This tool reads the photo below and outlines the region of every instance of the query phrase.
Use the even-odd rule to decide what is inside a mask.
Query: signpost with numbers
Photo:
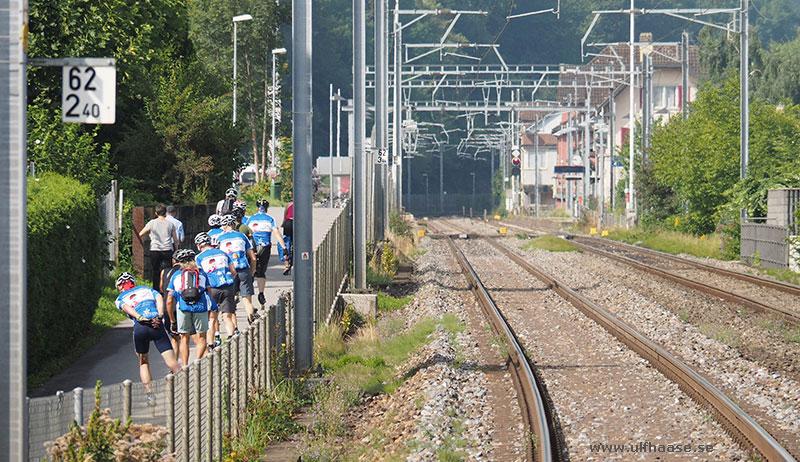
[[[62,67],[62,121],[69,123],[104,124],[115,124],[116,75],[115,58],[58,58],[56,59],[28,59],[28,66],[35,66]]]
[[[387,164],[388,162],[388,150],[386,149],[377,149],[373,152],[375,152],[375,164]]]

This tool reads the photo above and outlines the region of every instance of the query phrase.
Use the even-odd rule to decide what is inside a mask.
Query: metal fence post
[[[189,434],[189,368],[185,366],[181,372],[183,374],[181,378],[183,383],[183,401],[181,410],[183,427],[182,430],[183,435],[181,460],[184,462],[190,462],[189,452],[190,447]]]
[[[239,347],[242,334],[241,334],[234,337],[234,341],[232,343],[232,348],[234,349],[232,359],[232,370],[234,380],[232,386],[232,392],[234,396],[232,400],[232,422],[231,422],[233,434],[237,436],[238,432],[240,392],[240,384],[239,375],[240,371],[239,362]]]
[[[224,344],[224,363],[225,373],[223,377],[225,381],[225,385],[223,388],[225,393],[224,398],[224,407],[226,418],[226,430],[229,434],[232,430],[231,421],[231,396],[233,388],[232,389],[231,370],[231,347],[234,341],[229,341]]]
[[[167,417],[168,439],[168,450],[171,454],[175,452],[175,384],[174,382],[175,376],[171,373],[166,376],[167,390]]]
[[[131,416],[131,390],[132,384],[131,380],[127,379],[122,382],[123,388],[123,416],[122,421],[126,423]]]
[[[205,377],[206,379],[206,398],[203,403],[206,409],[205,415],[207,428],[206,449],[206,461],[213,462],[214,450],[213,452],[214,432],[215,420],[213,415],[215,398],[214,377],[214,369],[213,358],[216,352],[212,352],[212,354],[204,359],[207,364]]]
[[[266,388],[270,389],[272,388],[273,374],[273,361],[275,357],[276,349],[275,340],[276,334],[275,336],[276,315],[277,305],[274,305],[269,308],[266,333],[267,351],[266,355],[267,367],[267,374],[266,378],[267,382]]]
[[[194,417],[195,433],[195,450],[192,459],[198,461],[201,459],[202,447],[202,420],[203,416],[202,393],[202,385],[201,378],[203,374],[201,372],[201,361],[197,361],[194,363],[195,375],[193,395],[195,402],[195,413]]]
[[[252,362],[252,348],[253,330],[251,327],[245,334],[245,359],[244,363],[245,369],[244,378],[245,376],[245,384],[244,388],[245,392],[245,401],[248,394],[252,381],[252,375],[253,371]]]
[[[73,391],[73,415],[75,420],[79,426],[83,424],[84,419],[83,410],[83,393],[84,389],[81,387],[76,387]]]
[[[225,392],[222,383],[222,351],[216,351],[212,357],[215,363],[214,368],[214,376],[213,393],[216,397],[214,404],[214,433],[213,437],[214,443],[214,455],[218,460],[222,460],[222,433],[223,423],[222,414],[222,403]]]

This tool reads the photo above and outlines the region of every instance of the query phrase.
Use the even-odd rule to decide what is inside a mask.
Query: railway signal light
[[[511,163],[512,167],[512,175],[519,176],[520,174],[521,165],[521,161],[519,157],[515,155],[516,156],[512,157]]]

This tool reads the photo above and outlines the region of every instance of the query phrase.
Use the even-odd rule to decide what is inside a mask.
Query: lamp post
[[[237,23],[252,20],[252,16],[248,14],[234,16],[232,19],[234,35],[233,42],[233,54],[234,52],[233,61],[233,125],[235,125],[237,120],[237,48]]]
[[[426,190],[425,196],[426,200],[425,201],[425,208],[426,212],[428,212],[429,206],[429,199],[428,197],[429,193],[428,184],[429,186],[428,179],[428,174],[424,173],[422,175],[425,179],[425,187],[426,185],[425,192]]]
[[[277,80],[276,55],[283,54],[287,52],[286,48],[277,48],[272,50],[272,94],[271,117],[271,168],[276,169],[276,123],[276,97],[278,89]],[[270,183],[270,193],[272,199],[277,199],[274,177],[272,177]],[[277,174],[277,170],[273,173]]]

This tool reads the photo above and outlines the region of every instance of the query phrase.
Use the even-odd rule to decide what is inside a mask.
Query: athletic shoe
[[[290,274],[291,268],[287,268],[283,271],[283,275],[286,276]]]
[[[221,345],[222,341],[222,339],[220,335],[218,333],[214,338],[214,344],[213,342],[214,347]]]
[[[265,296],[263,292],[260,292],[258,295],[258,300],[262,307],[266,304],[266,301]]]
[[[235,336],[240,334],[240,332],[238,328],[235,328],[233,334]]]
[[[156,402],[156,396],[152,393],[147,393],[146,398],[147,405],[150,407],[155,407],[157,403]]]
[[[215,347],[215,344],[213,343],[209,344],[207,344],[207,347],[208,351],[212,351]]]

